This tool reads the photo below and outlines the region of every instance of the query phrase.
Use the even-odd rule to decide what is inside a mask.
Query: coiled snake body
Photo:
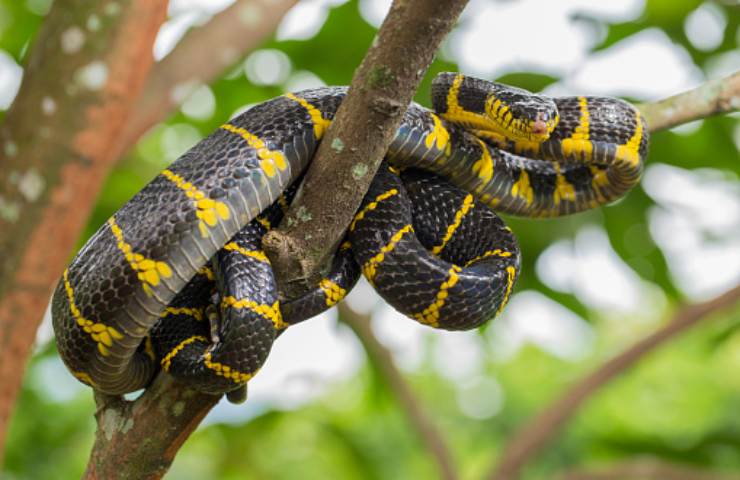
[[[388,163],[381,168],[336,255],[330,272],[308,296],[280,304],[267,256],[261,251],[261,236],[278,222],[301,176],[346,92],[344,87],[320,88],[279,97],[254,107],[223,125],[164,170],[108,220],[78,253],[64,273],[53,296],[52,315],[61,357],[77,378],[98,390],[116,395],[145,387],[160,368],[187,380],[202,391],[214,393],[237,391],[260,369],[277,334],[290,325],[337,303],[353,285],[360,270],[391,305],[427,325],[448,329],[472,329],[493,317],[505,306],[519,271],[519,252],[515,237],[492,210],[530,217],[560,216],[603,205],[624,195],[639,180],[648,140],[647,128],[636,109],[621,100],[597,97],[550,98],[456,74],[440,74],[433,83],[433,112],[413,103],[409,108],[387,154]]]

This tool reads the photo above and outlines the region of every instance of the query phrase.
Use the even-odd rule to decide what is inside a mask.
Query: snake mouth
[[[512,141],[527,141],[540,143],[548,140],[551,134],[557,125],[559,119],[556,115],[554,118],[548,118],[545,114],[538,113],[533,120],[517,119],[513,120],[507,124],[498,120],[491,121],[490,130],[503,136]]]
[[[522,132],[521,136],[530,141],[542,142],[548,139],[558,123],[559,118],[557,115],[553,118],[549,118],[541,112],[538,113],[535,119],[528,122],[528,132]]]
[[[441,114],[443,118],[459,125],[483,137],[518,142],[523,141],[541,143],[547,141],[559,122],[559,117],[549,118],[543,115],[538,115],[532,120],[525,118],[508,118],[502,115],[499,116],[467,112],[461,115]]]
[[[538,135],[544,135],[549,133],[548,131],[547,124],[538,117],[538,118],[532,125],[532,130],[533,134]]]

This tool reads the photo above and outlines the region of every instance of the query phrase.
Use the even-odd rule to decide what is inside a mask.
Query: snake
[[[75,378],[99,391],[117,395],[145,388],[159,371],[165,371],[201,391],[241,399],[247,383],[262,367],[276,338],[290,326],[339,303],[362,274],[387,302],[410,318],[432,327],[450,330],[474,329],[500,314],[507,303],[520,272],[521,256],[516,238],[498,214],[538,218],[563,216],[602,206],[619,199],[638,183],[648,148],[648,128],[638,109],[621,99],[592,96],[551,97],[457,73],[439,73],[432,82],[432,110],[412,102],[406,110],[370,188],[322,278],[304,297],[281,300],[270,262],[261,245],[262,236],[277,225],[296,193],[300,180],[348,91],[348,87],[322,87],[283,95],[257,105],[226,122],[168,166],[106,221],[78,252],[63,273],[52,297],[52,318],[60,356]]]

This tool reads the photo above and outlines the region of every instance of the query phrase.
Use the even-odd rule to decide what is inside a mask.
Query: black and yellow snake
[[[433,83],[434,112],[415,104],[409,106],[381,168],[336,255],[331,271],[308,296],[280,304],[269,262],[261,248],[261,236],[279,220],[297,181],[304,171],[348,89],[334,86],[284,95],[261,104],[226,123],[170,165],[108,220],[78,253],[64,273],[53,296],[53,318],[60,354],[77,379],[103,392],[117,394],[145,387],[160,368],[187,380],[204,392],[219,393],[239,390],[261,367],[276,336],[289,325],[337,303],[355,283],[360,270],[388,302],[410,317],[428,325],[448,329],[471,329],[494,317],[505,306],[519,271],[519,250],[514,236],[492,210],[530,217],[560,216],[603,205],[624,195],[639,180],[648,142],[647,128],[637,109],[618,99],[598,97],[547,97],[458,74],[440,74]]]

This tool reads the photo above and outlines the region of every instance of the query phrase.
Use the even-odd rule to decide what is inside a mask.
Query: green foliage
[[[501,334],[492,325],[478,335],[484,359],[483,376],[500,388],[501,408],[480,418],[465,413],[460,400],[466,387],[440,374],[433,356],[442,332],[425,338],[421,366],[406,375],[431,417],[443,431],[464,479],[480,478],[520,426],[596,366],[651,331],[683,301],[685,295],[671,272],[671,257],[660,246],[649,226],[651,213],[662,207],[640,186],[625,199],[601,210],[555,220],[506,219],[520,240],[524,258],[517,292],[536,291],[585,320],[593,336],[591,347],[579,357],[561,358],[529,339],[510,355],[503,355],[491,339]],[[660,349],[598,393],[548,448],[527,467],[525,479],[548,479],[574,467],[598,466],[646,457],[712,469],[740,470],[740,425],[736,414],[740,393],[737,371],[740,366],[740,312],[734,309]],[[374,479],[399,478],[434,478],[437,470],[375,365],[366,362],[358,375],[334,385],[313,401],[293,410],[267,406],[260,412],[251,410],[250,420],[201,426],[178,455],[168,478],[272,479],[313,478]],[[83,470],[94,433],[93,406],[90,391],[81,387],[64,395],[52,395],[47,384],[50,370],[64,376],[53,348],[48,345],[33,357],[11,427],[2,478],[23,479],[77,478]],[[108,179],[81,243],[164,166],[238,110],[282,93],[284,85],[261,85],[247,78],[240,64],[210,86],[216,100],[212,116],[192,119],[180,111],[151,131],[118,166]],[[575,289],[556,288],[537,273],[542,253],[556,242],[571,242],[588,227],[606,232],[610,247],[631,271],[657,293],[653,312],[615,313],[595,306]],[[328,84],[347,84],[377,31],[361,17],[356,1],[332,8],[325,24],[315,36],[306,40],[268,41],[261,47],[282,52],[290,60],[291,77],[309,72]],[[737,116],[706,120],[693,133],[665,132],[653,135],[649,163],[661,163],[691,170],[708,168],[738,188]],[[606,33],[592,51],[604,50],[647,28],[658,27],[688,52],[693,62],[703,70],[715,55],[735,50],[740,19],[736,9],[717,4],[729,20],[721,45],[710,53],[696,49],[685,36],[684,20],[701,2],[694,0],[647,0],[644,13],[635,21],[611,24],[588,17]],[[42,21],[43,1],[0,0],[0,47],[21,63]],[[555,76],[521,71],[507,74],[497,80],[538,91],[560,80]],[[430,82],[437,72],[458,69],[451,59],[435,59],[415,98],[428,106]],[[249,403],[239,408],[257,409]]]
[[[39,2],[4,1],[0,3],[0,47],[6,51],[18,61],[22,59],[23,55],[27,49],[43,19],[42,13],[47,9]]]
[[[78,478],[84,470],[95,430],[95,425],[92,417],[95,407],[90,393],[79,389],[72,395],[66,395],[57,391],[55,395],[49,395],[42,382],[54,373],[63,375],[63,370],[56,360],[58,354],[52,344],[48,346],[34,358],[29,375],[17,403],[18,414],[13,417],[10,427],[4,469],[9,478]]]

